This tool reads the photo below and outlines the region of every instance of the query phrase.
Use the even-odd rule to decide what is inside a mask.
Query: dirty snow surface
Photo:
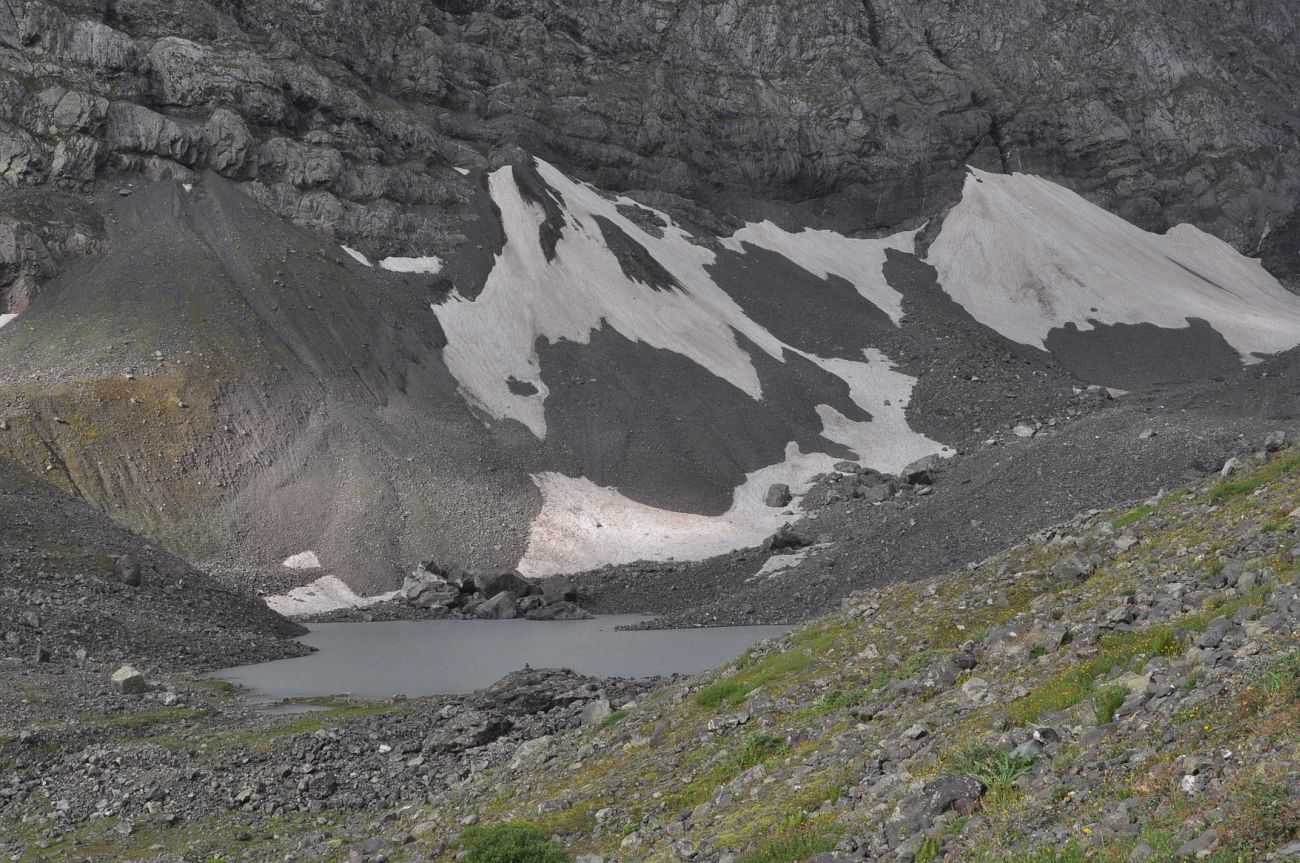
[[[634,201],[607,198],[540,161],[536,166],[560,218],[526,195],[508,167],[489,175],[490,193],[501,214],[506,240],[482,291],[471,300],[457,294],[433,308],[449,340],[443,356],[466,398],[490,421],[516,420],[541,441],[548,437],[548,387],[537,343],[589,344],[595,331],[610,328],[627,341],[679,355],[759,404],[767,397],[756,362],[787,364],[796,360],[822,370],[869,419],[853,418],[831,405],[816,406],[824,448],[840,445],[866,465],[890,472],[945,447],[909,428],[904,415],[913,380],[895,370],[889,358],[877,350],[862,350],[857,359],[822,357],[788,344],[752,319],[714,279],[715,252],[696,243],[665,214],[651,211],[665,226],[661,232],[647,231],[620,211]],[[698,559],[760,541],[791,517],[762,503],[769,484],[782,481],[798,492],[840,458],[789,442],[779,460],[747,472],[726,513],[709,516],[644,505],[588,479],[544,471],[533,476],[545,499],[520,568],[536,575],[658,556]],[[902,301],[882,275],[886,249],[911,249],[912,233],[876,240],[851,239],[820,231],[790,234],[766,222],[750,226],[726,241],[726,248],[743,253],[747,244],[778,252],[818,278],[833,274],[850,282],[860,294],[896,321]],[[563,224],[551,254],[538,239],[549,221]],[[611,235],[619,238],[623,256],[612,246]]]
[[[270,608],[280,614],[294,616],[306,616],[344,609],[365,607],[393,599],[398,595],[397,591],[371,596],[360,596],[336,576],[326,575],[308,584],[291,590],[286,594],[268,597],[266,601]]]
[[[961,203],[950,212],[928,254],[944,290],[983,324],[1022,344],[1044,347],[1050,332],[1071,323],[1085,331],[1097,324],[1150,324],[1164,328],[1187,328],[1190,319],[1206,321],[1249,363],[1255,353],[1278,353],[1300,344],[1300,299],[1289,292],[1255,260],[1241,255],[1226,243],[1191,226],[1179,225],[1163,236],[1144,231],[1062,187],[1035,176],[992,174],[972,169],[965,186]]]
[[[406,257],[389,257],[382,259],[379,263],[379,268],[393,272],[423,274],[436,274],[441,271],[442,263],[441,259],[435,256],[429,255],[428,256]]]

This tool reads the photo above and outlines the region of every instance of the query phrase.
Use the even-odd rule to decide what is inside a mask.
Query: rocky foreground
[[[381,702],[323,701],[302,715],[268,715],[217,684],[164,672],[145,695],[116,694],[107,676],[57,661],[41,665],[40,675],[60,674],[60,687],[0,688],[0,832],[11,860],[369,860],[488,859],[507,844],[534,859],[784,862],[808,859],[894,861],[1254,861],[1300,859],[1300,754],[1294,729],[1300,717],[1300,583],[1300,452],[1275,437],[1221,477],[1122,509],[1089,512],[966,570],[851,596],[838,610],[703,677],[671,682],[594,681],[554,672],[524,672],[474,696]]]

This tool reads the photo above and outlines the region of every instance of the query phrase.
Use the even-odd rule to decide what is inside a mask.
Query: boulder
[[[542,580],[540,584],[542,600],[548,605],[561,602],[574,602],[577,598],[577,590],[571,579],[562,575],[554,575]]]
[[[484,691],[484,698],[494,709],[510,715],[526,715],[542,713],[558,707],[589,700],[593,694],[589,691],[585,693],[580,690],[592,681],[566,669],[539,669],[525,668],[508,675]]]
[[[962,814],[970,814],[984,790],[982,783],[972,777],[961,775],[941,777],[928,783],[919,791],[906,797],[898,803],[894,813],[886,820],[885,830],[892,843],[917,835],[927,829],[936,818],[953,809]]]
[[[807,547],[813,544],[813,540],[805,534],[786,524],[764,542],[762,546],[763,551],[773,552],[799,549]]]
[[[475,613],[478,617],[488,619],[513,619],[518,615],[515,603],[516,597],[508,591],[502,590],[478,606]]]
[[[790,488],[787,484],[778,483],[770,485],[765,498],[765,502],[767,506],[775,508],[782,508],[788,506],[791,502],[793,498]]]
[[[149,690],[149,686],[144,677],[138,670],[128,664],[115,671],[111,678],[112,684],[118,692],[129,695],[142,694]]]
[[[1287,436],[1285,432],[1280,430],[1269,433],[1265,438],[1264,443],[1264,450],[1269,453],[1278,452],[1287,446]]]
[[[467,710],[452,717],[436,729],[425,742],[424,749],[430,752],[457,752],[480,747],[492,742],[507,734],[513,726],[511,722],[503,717],[477,710]]]
[[[910,485],[930,485],[933,481],[933,473],[942,461],[938,455],[930,455],[916,461],[904,468],[900,477]]]
[[[493,597],[502,592],[506,592],[516,598],[528,595],[531,590],[532,584],[514,569],[505,570],[489,570],[475,572],[472,577],[475,590],[487,597]]]
[[[598,724],[612,715],[613,711],[610,702],[605,699],[598,699],[585,706],[581,712],[580,719],[582,725],[586,726]]]
[[[401,593],[404,600],[413,607],[429,609],[437,607],[451,607],[460,595],[460,587],[448,582],[439,574],[422,566],[407,576],[402,585]]]
[[[560,602],[530,610],[524,615],[526,619],[537,621],[566,621],[591,619],[595,616],[589,612],[570,602]]]
[[[1060,559],[1052,568],[1052,573],[1057,579],[1080,581],[1085,580],[1095,572],[1096,567],[1093,561],[1088,558],[1078,554],[1073,554]]]
[[[125,585],[135,587],[141,585],[141,568],[135,557],[129,552],[119,556],[115,563],[115,571],[118,579]]]

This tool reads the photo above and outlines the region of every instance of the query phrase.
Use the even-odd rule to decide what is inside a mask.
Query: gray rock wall
[[[14,0],[0,9],[0,184],[81,190],[119,169],[181,179],[206,169],[240,181],[251,195],[283,215],[374,255],[451,252],[461,241],[473,181],[450,169],[500,163],[520,146],[608,189],[654,191],[659,205],[686,210],[688,200],[718,211],[870,231],[930,217],[954,198],[964,164],[1047,174],[1153,230],[1190,220],[1252,252],[1293,213],[1299,181],[1300,41],[1296,5],[1288,0],[1155,0],[1138,4],[1109,0],[812,0],[651,3],[644,0],[282,0],[123,0],[117,3]],[[0,248],[0,284],[43,268],[28,243]],[[39,234],[45,222],[35,211],[15,216]],[[30,279],[7,299],[14,305],[34,289]]]

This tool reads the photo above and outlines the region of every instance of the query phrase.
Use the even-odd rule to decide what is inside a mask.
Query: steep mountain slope
[[[205,166],[249,185],[249,193],[299,222],[324,228],[370,256],[443,254],[455,246],[469,187],[451,168],[502,163],[496,148],[522,146],[608,188],[655,190],[749,216],[795,208],[801,221],[824,219],[843,228],[883,228],[926,217],[956,197],[966,164],[1062,177],[1147,228],[1192,221],[1249,250],[1293,219],[1300,167],[1296,144],[1297,13],[1287,1],[1123,3],[1040,0],[1032,4],[809,0],[783,4],[622,2],[334,0],[298,3],[131,0],[110,5],[13,0],[0,13],[4,176],[8,184],[82,187],[111,165],[179,177]],[[6,280],[20,277],[9,302],[20,307],[50,266],[87,248],[72,232],[20,213],[4,253]]]
[[[758,543],[798,512],[812,478],[846,459],[892,474],[920,456],[968,451],[995,430],[1069,415],[1088,383],[1137,390],[1237,376],[1243,365],[1300,344],[1300,302],[1280,281],[1296,269],[1291,235],[1296,187],[1296,12],[1280,0],[1214,4],[1001,3],[642,4],[314,2],[53,3],[23,0],[0,11],[0,279],[5,317],[0,322],[0,450],[178,553],[274,591],[326,573],[365,593],[387,589],[420,557],[546,573],[654,558],[699,559]],[[1143,492],[1158,459],[1097,496]]]
[[[6,690],[25,693],[47,686],[71,664],[111,672],[125,662],[145,668],[204,669],[295,655],[303,649],[287,639],[303,632],[302,628],[269,611],[263,602],[217,585],[209,576],[108,521],[102,514],[31,476],[6,459],[0,457],[0,519],[4,539],[0,563],[0,672]],[[54,667],[54,678],[40,676]]]
[[[1084,384],[1160,385],[1240,375],[1263,354],[1300,344],[1300,302],[1258,265],[1191,227],[1165,238],[1146,233],[1061,188],[1022,176],[973,175],[961,204],[919,244],[915,231],[872,240],[756,222],[722,237],[688,230],[666,213],[574,181],[548,163],[525,159],[479,176],[473,242],[445,260],[383,259],[375,267],[366,255],[291,226],[222,177],[120,186],[99,195],[106,248],[54,279],[26,312],[0,330],[4,450],[194,561],[254,571],[262,588],[302,580],[292,567],[322,568],[360,590],[388,590],[412,560],[427,557],[479,565],[518,565],[535,575],[666,556],[694,560],[758,544],[797,512],[765,501],[773,484],[789,485],[796,497],[844,458],[889,475],[927,454],[948,455],[1027,418],[1069,416]],[[1093,500],[1142,492],[1151,473],[1123,473],[1130,485],[1095,489]],[[1130,248],[1105,271],[1095,270],[1083,235],[1096,247]],[[974,383],[1013,397],[975,397]],[[1136,285],[1156,299],[1134,301]]]

